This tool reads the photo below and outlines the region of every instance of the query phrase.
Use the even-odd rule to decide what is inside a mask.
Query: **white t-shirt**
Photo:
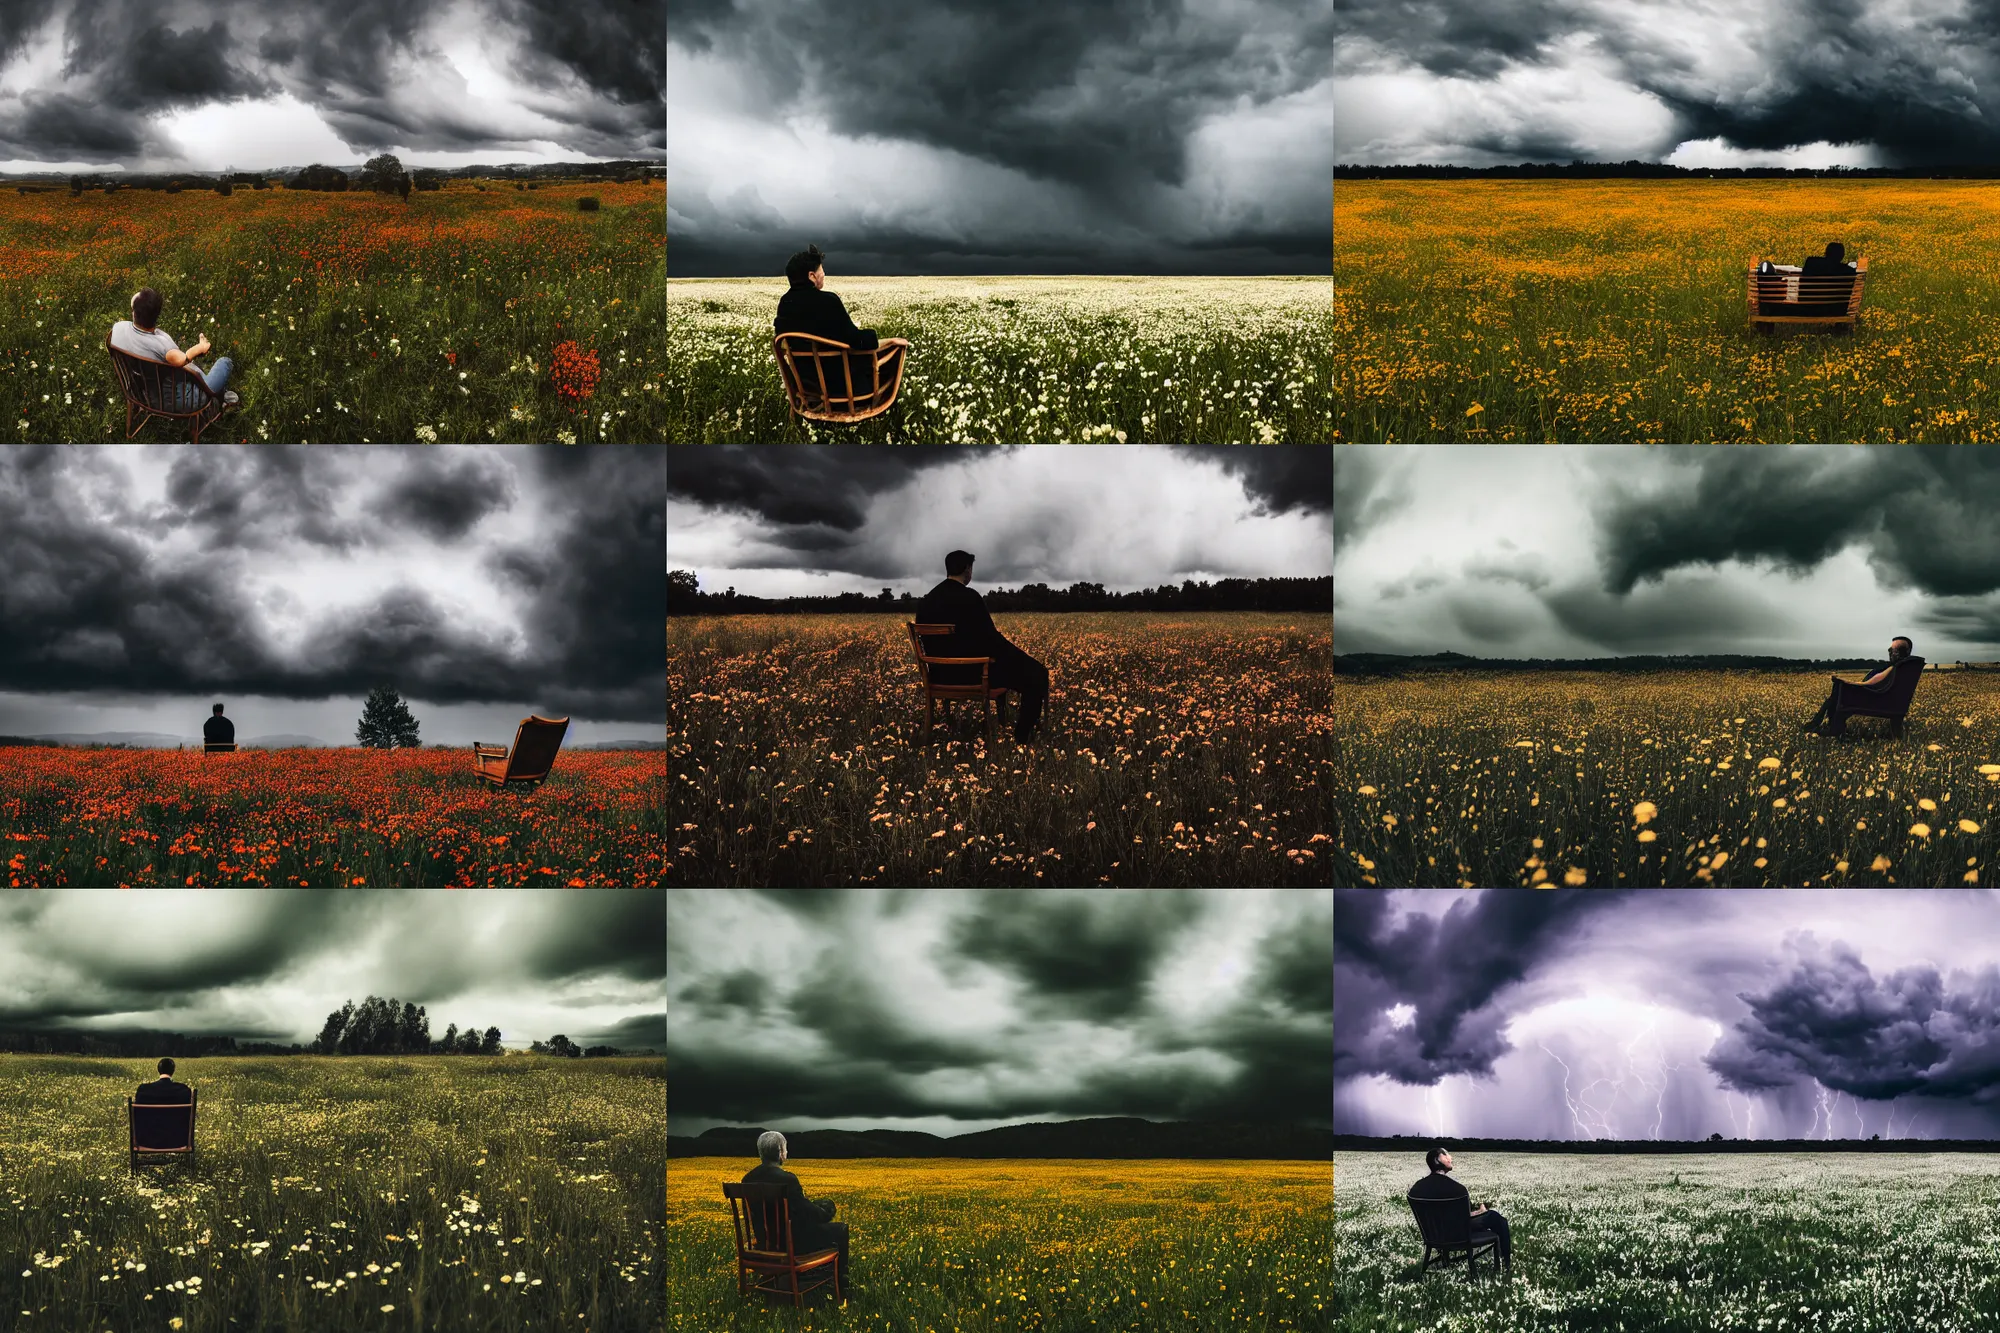
[[[178,345],[172,337],[157,328],[149,332],[140,330],[129,320],[116,322],[111,332],[111,345],[119,351],[165,363],[167,350],[179,351]]]

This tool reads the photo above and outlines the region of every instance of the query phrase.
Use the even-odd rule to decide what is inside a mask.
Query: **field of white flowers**
[[[1337,1327],[1346,1330],[1445,1331],[1622,1330],[1626,1333],[1716,1333],[1721,1330],[1963,1333],[2000,1327],[2000,1175],[1991,1158],[1972,1154],[1590,1155],[1455,1153],[1455,1174],[1478,1200],[1493,1200],[1513,1228],[1513,1275],[1468,1283],[1462,1267],[1418,1276],[1423,1247],[1404,1194],[1424,1170],[1420,1153],[1335,1153]]]
[[[666,391],[669,442],[1070,442],[1317,443],[1331,440],[1331,281],[1324,277],[1187,278],[1115,277],[910,278],[829,276],[826,289],[841,296],[856,325],[913,342],[896,405],[880,417],[853,427],[816,425],[791,419],[772,347],[772,321],[785,279],[669,279]]]

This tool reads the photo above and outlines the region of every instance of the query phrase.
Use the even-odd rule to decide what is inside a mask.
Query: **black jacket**
[[[215,715],[205,721],[203,728],[204,742],[209,743],[233,743],[234,739],[233,721],[223,716]]]
[[[181,1116],[149,1116],[134,1117],[134,1141],[142,1148],[177,1148],[186,1146],[186,1124]],[[168,1079],[163,1079],[139,1086],[133,1097],[133,1102],[142,1104],[187,1105],[194,1101],[190,1086]]]
[[[810,282],[792,285],[780,300],[774,325],[775,333],[804,333],[846,344],[851,350],[864,351],[878,349],[878,338],[873,330],[856,328],[838,295],[814,287]]]
[[[192,1089],[187,1085],[168,1078],[143,1084],[135,1092],[133,1099],[137,1103],[185,1104],[193,1101]]]
[[[996,628],[978,592],[949,577],[925,594],[916,607],[915,621],[919,624],[952,624],[955,632],[945,636],[926,636],[923,641],[926,656],[949,657],[994,657],[1011,644]],[[977,666],[932,667],[932,680],[938,684],[976,684],[980,678]]]
[[[789,1205],[793,1243],[798,1254],[829,1247],[835,1242],[822,1231],[819,1223],[830,1222],[836,1210],[832,1203],[807,1200],[797,1177],[776,1164],[761,1163],[742,1177],[742,1184],[778,1184],[784,1188],[783,1197]],[[783,1236],[767,1238],[763,1235],[761,1209],[750,1210],[758,1248],[781,1248]]]

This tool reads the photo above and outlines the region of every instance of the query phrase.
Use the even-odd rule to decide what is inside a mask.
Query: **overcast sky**
[[[2000,659],[2000,452],[1952,447],[1443,445],[1336,448],[1335,599],[1337,651],[1457,652],[1490,657],[1598,657],[1634,654],[1741,653],[1816,658],[1886,657],[1889,638],[1904,633],[1930,661]]]
[[[659,158],[665,153],[664,32],[660,0],[184,0],[168,5],[138,0],[6,0],[0,7],[0,171],[136,169],[265,170],[314,162],[353,164],[387,150],[409,166],[453,166],[597,159]]]
[[[449,1025],[501,1028],[504,1045],[518,1047],[562,1033],[577,1043],[662,1048],[664,904],[659,893],[539,890],[445,892],[389,889],[347,894],[295,890],[221,891],[164,889],[139,893],[61,889],[0,897],[0,1029],[150,1029],[288,1043],[313,1041],[331,1011],[370,994],[425,1005],[435,1038]]]
[[[1806,890],[1777,892],[1648,890],[1340,891],[1336,907],[1336,1127],[1339,1132],[1564,1139],[1605,1138],[2000,1136],[2000,899],[1992,891]]]
[[[697,572],[702,590],[782,597],[892,588],[921,596],[944,577],[944,554],[962,548],[975,555],[974,587],[1093,582],[1115,591],[1222,577],[1323,577],[1331,571],[1331,450],[1321,446],[1156,446],[1152,445],[924,446],[872,449],[827,445],[792,448],[669,446],[668,565]]]
[[[573,718],[568,743],[664,736],[664,454],[652,446],[77,446],[17,446],[0,452],[0,734],[149,731],[197,737],[213,702],[225,702],[240,740],[293,733],[350,745],[363,700],[375,682],[391,683],[413,702],[425,742],[510,742],[516,722],[530,712]]]
[[[1099,0],[1021,5],[1008,0],[864,0],[835,6],[806,0],[673,0],[668,17],[669,259],[674,276],[779,275],[788,256],[814,241],[828,253],[828,274],[1173,272],[1178,273],[1326,273],[1328,262],[1335,9],[1323,0]]]
[[[1707,0],[1424,0],[1342,0],[1334,42],[1336,157],[1342,163],[1664,160],[1686,166],[1990,164],[2000,154],[2000,18],[1990,6],[1854,0],[1836,6],[1789,0],[1740,5]]]
[[[1329,1086],[1331,893],[1290,890],[727,891],[672,890],[668,902],[668,1052],[673,1132],[692,1136],[720,1123],[778,1128],[904,1129],[949,1135],[1016,1123],[1110,1116],[1171,1120],[1326,1122]]]

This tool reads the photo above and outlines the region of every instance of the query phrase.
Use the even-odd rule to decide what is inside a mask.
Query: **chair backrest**
[[[862,353],[870,367],[866,383],[855,383],[847,344],[800,332],[776,334],[773,345],[794,409],[800,412],[850,413],[869,409],[880,392],[879,366],[873,353]]]
[[[1422,1198],[1412,1194],[1406,1196],[1425,1243],[1433,1247],[1461,1247],[1471,1244],[1469,1204],[1464,1200],[1456,1198],[1434,1199]]]
[[[777,1184],[751,1183],[723,1183],[724,1196],[730,1201],[739,1257],[749,1254],[781,1255],[788,1260],[796,1260],[796,1254],[785,1187]]]
[[[532,715],[519,724],[514,742],[509,752],[506,774],[506,780],[545,777],[551,767],[566,733],[569,717],[553,719]]]
[[[906,624],[921,680],[927,687],[930,683],[929,665],[922,641],[925,636],[946,636],[955,632],[955,625],[911,622]]]
[[[191,1089],[189,1103],[141,1103],[127,1097],[128,1129],[131,1147],[140,1151],[170,1151],[186,1149],[192,1147],[198,1090]]]
[[[1906,713],[1922,675],[1925,659],[1913,655],[1897,663],[1889,687],[1883,698],[1884,706]]]
[[[236,742],[220,742],[204,741],[204,753],[230,753],[236,750]]]
[[[1852,274],[1821,274],[1759,273],[1760,259],[1752,259],[1749,280],[1751,300],[1758,302],[1816,306],[1832,304],[1844,305],[1850,315],[1858,310],[1865,279],[1867,261],[1865,256],[1856,261]],[[1796,295],[1791,294],[1796,283]]]
[[[122,391],[146,408],[169,414],[196,411],[210,396],[205,378],[187,366],[177,367],[126,352],[112,345],[107,333],[105,345],[112,359],[115,375]],[[183,402],[193,402],[194,408],[182,407]]]

